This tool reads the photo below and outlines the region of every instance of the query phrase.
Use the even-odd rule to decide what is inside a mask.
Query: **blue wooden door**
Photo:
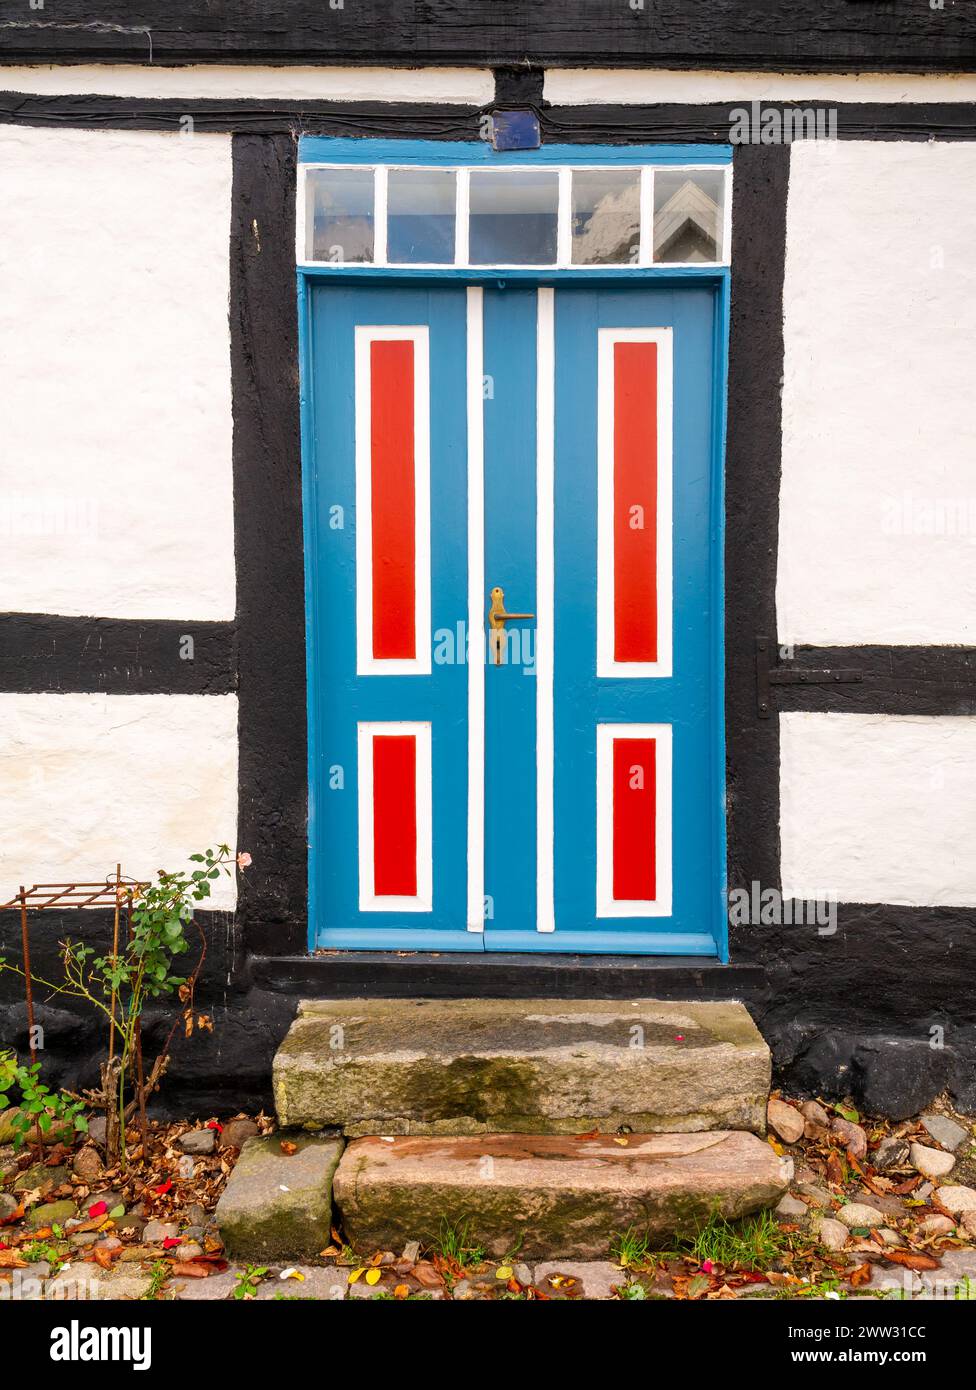
[[[629,277],[619,281],[535,283],[335,285],[313,290],[305,330],[307,503],[309,546],[312,918],[319,946],[724,955],[724,785],[721,689],[720,291],[706,282],[672,286]]]
[[[311,877],[310,911],[316,944],[373,949],[470,947],[466,921],[467,696],[465,654],[434,640],[435,633],[457,636],[464,610],[467,558],[465,291],[463,287],[393,288],[340,285],[314,290],[308,308],[306,419],[311,439],[306,506],[308,550]]]

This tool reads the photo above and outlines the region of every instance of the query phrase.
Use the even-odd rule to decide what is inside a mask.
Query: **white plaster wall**
[[[133,64],[97,64],[70,66],[31,65],[0,67],[0,90],[43,95],[72,94],[202,99],[373,101],[484,105],[494,100],[494,76],[489,68],[400,68],[316,66],[225,66],[217,64],[192,64],[175,68]]]
[[[964,644],[976,641],[976,417],[973,400],[976,323],[976,146],[965,143],[809,141],[792,145],[784,306],[783,443],[777,609],[780,641],[817,643]]]
[[[100,881],[121,862],[124,874],[143,877],[187,866],[187,855],[224,842],[237,849],[237,696],[32,694],[0,694],[0,901],[7,901],[23,883],[81,880]],[[210,903],[228,909],[236,902],[236,883],[223,874]]]
[[[556,105],[594,104],[707,103],[810,100],[848,102],[927,102],[976,100],[976,74],[855,73],[787,73],[583,68],[546,70],[544,88],[545,99]]]
[[[781,840],[784,895],[809,898],[833,892],[839,901],[952,906],[976,904],[976,859],[972,838],[976,823],[976,718],[795,713],[781,715]]]
[[[231,146],[227,136],[0,127],[0,548],[0,609],[130,617],[229,619],[235,611],[231,452],[232,429],[228,307]]]

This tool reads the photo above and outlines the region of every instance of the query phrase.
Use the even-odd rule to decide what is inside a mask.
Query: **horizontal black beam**
[[[202,99],[125,98],[94,95],[27,95],[3,91],[3,69],[0,65],[0,123],[59,128],[136,129],[164,132],[185,131],[188,115],[199,132],[263,135],[302,134],[388,138],[471,140],[480,137],[482,108],[428,104],[368,102],[349,103]],[[727,143],[743,103],[699,105],[665,103],[648,105],[619,105],[539,108],[543,143],[624,144],[662,141],[708,143]],[[836,134],[839,139],[921,140],[976,140],[976,103],[835,103],[812,98],[801,103],[763,102],[761,112],[817,109],[836,112]]]
[[[236,689],[236,639],[234,623],[185,620],[153,620],[83,617],[20,613],[0,614],[0,692],[140,694],[147,693],[197,694],[224,694]]]
[[[769,688],[773,712],[792,711],[913,714],[918,715],[976,715],[976,648],[959,647],[867,646],[845,646],[827,647],[797,645],[786,660],[777,659],[775,645],[771,653],[773,662],[786,670],[815,672],[840,669],[863,673],[858,682],[795,684],[775,684]]]
[[[534,998],[538,997],[581,998],[734,999],[762,988],[765,974],[759,966],[720,965],[716,961],[694,957],[611,956],[481,952],[437,953],[332,952],[308,956],[252,957],[249,964],[252,985],[263,990],[320,998],[343,997]]]
[[[114,97],[94,95],[31,96],[3,91],[4,73],[0,65],[0,122],[34,126],[118,129],[130,128],[170,132],[186,131],[186,117],[192,117],[194,129],[201,132],[262,135],[302,133],[380,138],[391,137],[458,140],[478,138],[480,108],[448,105],[370,102],[349,103],[204,99],[169,99]]]
[[[813,70],[973,68],[976,64],[976,6],[957,0],[933,9],[928,0],[648,0],[457,0],[404,1],[376,0],[213,0],[204,5],[168,0],[104,0],[94,9],[89,0],[57,0],[33,11],[24,0],[0,0],[0,52],[5,62],[209,62],[473,64],[495,66],[529,62],[546,64]]]

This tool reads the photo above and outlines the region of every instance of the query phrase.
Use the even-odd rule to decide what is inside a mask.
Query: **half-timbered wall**
[[[747,999],[797,1084],[870,1083],[878,1039],[892,1039],[926,1086],[949,1080],[972,1098],[976,1011],[965,980],[976,964],[976,879],[965,847],[976,796],[970,717],[976,714],[971,630],[976,551],[963,525],[973,444],[967,375],[976,306],[971,249],[976,96],[970,76],[912,72],[907,57],[870,76],[762,73],[738,72],[537,70],[437,69],[194,67],[102,66],[83,45],[89,66],[0,69],[0,359],[4,383],[0,645],[1,764],[8,797],[0,843],[0,891],[44,874],[105,871],[107,857],[137,871],[223,837],[252,852],[256,866],[213,946],[224,1034],[175,1063],[174,1077],[204,1094],[234,1058],[243,1093],[258,1094],[298,993],[381,992],[736,994]],[[305,665],[294,261],[295,136],[299,133],[476,139],[495,90],[506,105],[535,105],[546,139],[568,142],[724,141],[742,104],[822,103],[836,113],[836,140],[739,145],[735,153],[726,546],[729,885],[838,895],[836,933],[776,924],[733,927],[729,970],[618,962],[404,961],[306,959]],[[758,716],[755,641],[771,638],[771,664],[861,671],[858,683],[775,685],[770,719]],[[80,1026],[50,1011],[53,1050]],[[38,30],[7,52],[38,62]],[[940,501],[955,507],[953,522],[925,520]],[[931,1027],[946,1029],[944,1049],[929,1048]]]

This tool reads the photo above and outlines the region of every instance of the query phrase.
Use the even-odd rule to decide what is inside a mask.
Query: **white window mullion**
[[[730,164],[725,167],[723,185],[722,243],[720,249],[719,260],[725,264],[729,264],[731,259],[732,207],[732,184],[733,166]]]
[[[556,264],[561,267],[570,266],[572,257],[572,171],[571,167],[563,166],[558,169],[557,243]]]
[[[639,215],[640,227],[640,236],[638,262],[638,266],[650,266],[653,262],[654,168],[645,166],[641,168],[640,191],[640,211]]]
[[[387,264],[387,213],[388,191],[388,166],[380,165],[375,168],[374,195],[374,264],[382,266]]]
[[[470,193],[470,170],[466,168],[458,168],[457,176],[456,227],[455,250],[455,263],[459,266],[467,266],[469,257],[469,215]]]

